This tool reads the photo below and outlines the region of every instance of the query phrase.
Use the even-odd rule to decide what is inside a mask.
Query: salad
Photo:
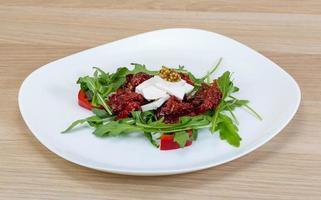
[[[211,133],[218,133],[221,139],[226,141],[231,145],[235,147],[240,147],[241,138],[238,132],[238,120],[233,112],[236,108],[241,107],[247,110],[260,120],[262,118],[248,105],[249,101],[234,97],[233,94],[239,91],[239,88],[234,85],[231,77],[232,75],[228,70],[216,79],[211,78],[223,59],[220,59],[213,69],[202,77],[197,78],[183,66],[176,68],[169,68],[164,66],[158,71],[148,70],[143,64],[132,63],[133,69],[131,70],[126,67],[118,68],[116,72],[112,73],[106,72],[95,66],[93,76],[88,76],[80,77],[77,82],[81,86],[78,95],[78,104],[82,107],[91,111],[93,115],[86,118],[77,120],[70,125],[63,133],[70,132],[74,127],[85,123],[94,128],[93,134],[99,137],[116,136],[137,132],[143,133],[150,143],[161,150],[168,150],[182,148],[191,145],[193,141],[197,140],[198,130],[208,128]]]

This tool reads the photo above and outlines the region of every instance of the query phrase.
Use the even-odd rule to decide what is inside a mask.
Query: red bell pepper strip
[[[180,148],[179,144],[178,143],[174,141],[174,137],[173,133],[172,135],[165,135],[165,134],[161,136],[160,141],[160,150],[171,150]],[[192,141],[190,140],[186,142],[185,147],[190,146],[192,143]],[[188,131],[189,136],[192,136],[192,130],[188,130],[187,133]]]
[[[78,97],[78,104],[82,107],[89,110],[92,110],[93,107],[91,103],[88,99],[85,91],[83,90],[79,90]]]

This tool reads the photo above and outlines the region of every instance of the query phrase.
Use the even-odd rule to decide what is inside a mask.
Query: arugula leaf
[[[237,107],[243,107],[255,117],[260,120],[263,120],[263,118],[252,108],[248,105],[249,103],[249,101],[247,100],[241,100],[236,98],[232,96],[229,97],[233,99],[231,100],[235,102],[232,106],[231,108],[234,109]]]
[[[96,94],[98,104],[103,106],[110,116],[111,114],[112,116],[112,111],[111,109],[107,104],[104,97],[98,92]]]
[[[78,125],[82,124],[87,122],[89,125],[94,126],[95,126],[102,123],[103,122],[102,119],[96,116],[92,116],[84,119],[80,119],[73,122],[68,128],[63,131],[62,132],[62,133],[66,133],[70,131],[72,129]]]
[[[137,122],[144,124],[148,124],[154,121],[156,121],[156,117],[153,111],[147,111],[143,112],[139,111],[132,111],[131,114],[134,120]]]
[[[201,115],[197,115],[199,116],[192,116],[194,117],[189,116],[181,117],[179,122],[172,124],[168,124],[163,122],[163,119],[162,119],[146,124],[139,122],[136,121],[136,125],[146,131],[151,132],[169,133],[183,131],[194,129],[198,129],[202,128],[209,127],[211,121],[209,116]]]
[[[111,136],[116,136],[127,133],[134,132],[142,132],[142,129],[132,124],[130,124],[130,120],[132,119],[123,119],[125,120],[112,121],[106,124],[104,124],[98,127],[94,132],[95,135],[100,137],[108,135]]]
[[[168,124],[164,123],[162,119],[153,122],[155,116],[150,112],[133,111],[132,114],[132,118],[128,118],[121,120],[108,122],[108,123],[100,125],[95,131],[94,134],[98,136],[112,135],[113,136],[119,135],[124,133],[133,132],[161,133],[184,132],[187,130],[209,127],[210,123],[210,120],[208,116],[203,115],[191,117],[182,117],[180,121],[177,123],[172,124]]]
[[[240,146],[241,137],[239,136],[237,127],[234,123],[238,124],[238,121],[236,117],[233,112],[237,107],[245,107],[255,115],[258,119],[262,119],[253,109],[248,106],[249,102],[248,100],[241,100],[234,97],[231,94],[239,91],[239,88],[234,85],[231,79],[231,73],[227,71],[217,79],[217,83],[219,88],[222,93],[222,98],[220,103],[215,110],[212,119],[211,127],[210,129],[212,133],[219,131],[221,140],[227,140],[228,143],[236,147]],[[226,111],[230,113],[231,117],[228,116],[222,113]]]
[[[225,71],[227,72],[224,72],[222,76],[221,76],[217,79],[217,83],[222,93],[222,99],[225,100],[225,98],[230,96],[230,94],[231,94],[236,90],[233,83],[231,79],[231,73],[229,71]]]
[[[149,140],[152,145],[158,148],[159,146],[159,145],[156,140],[153,139],[152,134],[153,133],[148,132],[144,132],[145,137]]]
[[[83,88],[85,84],[87,88],[86,94],[87,94],[89,90],[91,94],[94,94],[91,97],[91,103],[95,106],[97,106],[102,105],[111,116],[112,114],[112,112],[110,107],[106,104],[105,99],[106,101],[106,96],[103,96],[100,92],[104,86],[99,83],[98,79],[96,79],[93,77],[86,76],[78,79],[77,83],[80,83]]]
[[[197,140],[198,134],[198,130],[196,129],[192,129],[192,135],[190,136],[190,140],[195,141]]]
[[[238,88],[234,86],[234,85],[231,79],[231,73],[228,71],[227,71],[223,73],[216,81],[220,90],[222,94],[222,98],[221,101],[215,110],[214,114],[212,118],[212,125],[210,129],[213,134],[216,130],[217,123],[218,121],[218,117],[219,113],[223,112],[224,110],[228,110],[226,101],[229,96],[235,91],[238,91]],[[233,110],[232,108],[231,111]]]
[[[101,118],[105,118],[110,116],[105,110],[101,109],[93,108],[91,111],[97,116]]]
[[[123,68],[118,68],[116,72],[110,75],[109,79],[107,80],[107,84],[109,84],[110,90],[110,91],[107,95],[110,93],[115,91],[120,87],[126,82],[126,75],[130,74],[129,73],[129,70],[125,67],[121,67]]]
[[[182,73],[188,73],[189,71],[185,69],[185,66],[183,65],[179,65],[178,68],[175,69],[175,71]]]
[[[231,102],[228,102],[227,99],[234,91],[238,91],[238,88],[234,86],[233,82],[231,80],[231,73],[228,71],[226,71],[216,81],[220,90],[222,94],[222,98],[221,101],[215,110],[213,115],[210,129],[212,133],[213,133],[218,130],[221,132],[223,128],[229,126],[227,125],[223,125],[225,124],[230,120],[233,124],[233,122],[228,116],[224,115],[226,117],[225,118],[221,116],[223,116],[222,112],[226,110],[230,112],[233,118],[236,122],[238,122],[235,116],[232,111],[234,109],[232,105],[236,103],[235,101]],[[222,135],[225,134],[226,137],[227,132],[223,131]],[[228,118],[229,120],[225,119]],[[237,134],[237,129],[236,132]]]
[[[77,82],[79,84],[85,88],[87,88],[87,90],[89,90],[94,91],[96,88],[95,83],[95,79],[92,77],[86,76],[84,77],[80,77]]]
[[[116,80],[122,77],[125,77],[129,72],[129,70],[125,67],[120,67],[122,68],[118,68],[116,72],[111,75],[110,74],[109,82],[113,82],[118,81]]]
[[[225,140],[230,144],[236,147],[239,147],[240,145],[241,138],[238,133],[238,129],[231,119],[231,118],[223,114],[219,114],[219,121],[220,121],[217,126],[217,128],[220,134],[220,138],[223,140]]]
[[[232,118],[237,125],[239,124],[239,122],[232,110],[227,104],[226,107],[227,110],[230,114]]]
[[[77,81],[77,82],[75,83],[80,84],[80,88],[85,91],[89,91],[89,90],[87,86],[86,82],[83,81],[84,77],[80,77]]]
[[[132,63],[130,64],[134,66],[134,69],[129,72],[129,74],[135,74],[141,72],[142,72],[152,75],[156,75],[160,72],[156,71],[154,71],[146,69],[146,66],[141,64],[136,63]]]
[[[187,141],[190,139],[190,138],[187,132],[185,131],[178,131],[180,132],[176,132],[175,131],[173,140],[178,143],[181,148],[185,146]]]
[[[93,67],[94,70],[95,68],[94,77],[96,73],[96,78],[97,76],[99,80],[100,78],[100,82],[101,80],[103,85],[104,81],[109,79],[109,74],[104,71],[101,69],[97,67]]]
[[[234,98],[236,99],[233,99],[225,101],[225,103],[232,111],[236,109],[235,108],[244,106],[248,104],[250,102],[247,100],[241,100]]]
[[[154,112],[152,111],[144,111],[146,112],[142,112],[141,115],[141,119],[144,123],[148,124],[152,122],[157,120],[157,118]]]

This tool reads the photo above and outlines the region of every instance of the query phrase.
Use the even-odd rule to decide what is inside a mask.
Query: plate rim
[[[79,165],[85,167],[105,172],[127,175],[146,176],[156,176],[167,175],[180,174],[202,170],[217,166],[237,159],[259,148],[263,145],[269,141],[283,130],[289,123],[297,112],[302,98],[302,94],[300,88],[298,84],[292,76],[278,65],[271,60],[252,48],[232,38],[222,35],[218,33],[206,30],[201,29],[189,28],[167,28],[165,29],[160,29],[152,31],[145,32],[103,44],[87,49],[83,50],[45,64],[31,72],[23,81],[19,89],[18,96],[18,100],[19,110],[22,117],[25,123],[32,134],[36,137],[38,141],[50,151],[55,154],[68,161]],[[273,65],[282,73],[286,75],[295,87],[295,93],[297,97],[295,100],[295,108],[291,112],[288,119],[279,127],[273,132],[263,137],[259,140],[253,144],[249,144],[247,148],[242,152],[241,152],[236,155],[226,159],[222,159],[218,162],[213,162],[209,164],[204,164],[199,166],[176,169],[168,170],[170,169],[162,170],[135,170],[137,169],[129,170],[124,170],[111,167],[100,167],[93,164],[81,162],[78,158],[70,158],[68,154],[64,154],[57,150],[53,145],[45,143],[41,136],[38,134],[36,134],[30,126],[23,113],[22,100],[22,93],[26,83],[32,76],[45,68],[50,64],[75,55],[89,51],[93,49],[119,42],[127,39],[143,35],[161,31],[196,31],[210,33],[226,39],[232,40],[234,42],[246,48],[253,53],[262,58],[266,59],[269,63]]]

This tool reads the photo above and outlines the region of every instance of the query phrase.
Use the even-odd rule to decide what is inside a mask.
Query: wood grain
[[[177,199],[321,199],[321,23],[321,1],[317,0],[302,1],[296,0],[262,0],[258,1],[250,0],[239,1],[225,0],[214,1],[208,0],[183,0],[175,3],[169,0],[160,1],[144,0],[78,1],[22,0],[0,1],[0,95],[0,199]],[[123,176],[100,172],[78,166],[62,159],[50,152],[33,137],[21,118],[17,103],[17,94],[21,83],[27,75],[40,66],[61,57],[101,44],[142,32],[170,27],[189,27],[206,29],[230,36],[256,49],[280,65],[298,81],[302,91],[302,102],[298,113],[288,126],[275,138],[251,154],[221,166],[189,174],[160,177],[141,177]]]

